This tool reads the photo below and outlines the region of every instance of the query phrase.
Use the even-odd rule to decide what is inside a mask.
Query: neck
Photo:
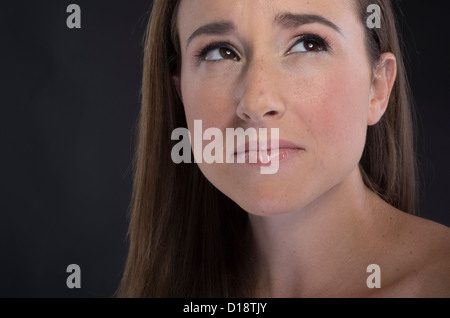
[[[259,281],[259,290],[263,291],[260,296],[275,297],[289,297],[307,295],[324,294],[329,288],[330,277],[345,274],[349,267],[356,268],[345,263],[356,258],[355,255],[364,255],[363,250],[372,244],[367,240],[370,232],[376,233],[375,206],[379,206],[381,200],[365,187],[358,167],[352,172],[348,178],[300,210],[287,215],[263,216],[250,215],[250,222],[254,238]],[[355,260],[351,265],[361,262],[361,273],[365,274],[366,268],[370,260]]]

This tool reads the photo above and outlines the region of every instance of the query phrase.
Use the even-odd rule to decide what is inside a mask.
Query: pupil
[[[320,45],[320,44],[317,43],[313,41],[310,41],[306,42],[306,49],[312,51],[321,51],[322,49]]]
[[[221,48],[223,49],[220,49],[220,54],[221,52],[222,57],[226,58],[230,58],[232,57],[232,53],[231,50],[225,48]]]

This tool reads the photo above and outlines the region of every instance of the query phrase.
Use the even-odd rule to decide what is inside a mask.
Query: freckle
[[[385,235],[382,235],[382,238],[385,238]]]
[[[398,268],[396,269],[397,273],[400,269]]]

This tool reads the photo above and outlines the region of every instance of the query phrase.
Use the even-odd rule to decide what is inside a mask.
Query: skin
[[[177,19],[182,55],[181,73],[173,76],[184,106],[189,129],[193,134],[194,120],[202,119],[204,129],[217,126],[225,135],[225,128],[279,128],[280,138],[291,141],[304,149],[280,163],[279,172],[273,175],[262,175],[258,169],[244,164],[198,164],[203,173],[215,186],[249,213],[257,258],[256,269],[259,284],[255,296],[268,297],[333,297],[450,296],[450,229],[436,223],[408,215],[390,206],[364,186],[358,165],[363,151],[368,125],[376,125],[385,112],[396,75],[396,60],[393,54],[385,52],[374,66],[369,59],[365,45],[364,27],[357,16],[353,1],[329,0],[241,1],[181,0]],[[294,27],[274,23],[276,16],[287,12],[298,14],[312,14],[324,17],[339,27],[340,32],[322,23],[310,23]],[[207,23],[230,21],[235,30],[220,34],[202,34],[188,40],[195,30]],[[296,45],[299,35],[312,34],[325,39],[329,44],[326,50],[304,52],[306,43]],[[212,42],[229,42],[230,55],[222,54],[217,50],[208,52],[208,58],[222,58],[216,61],[199,59],[196,54]],[[368,264],[377,264],[382,268],[381,289],[369,289],[366,284]]]

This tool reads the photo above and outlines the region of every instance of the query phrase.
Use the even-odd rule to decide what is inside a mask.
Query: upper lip
[[[272,143],[270,139],[267,140],[267,141],[263,143],[261,149],[257,149],[259,148],[259,142],[257,141],[251,142],[247,142],[244,144],[236,146],[235,149],[234,153],[235,155],[239,153],[245,152],[263,150],[261,151],[266,151],[274,149],[299,149],[304,150],[304,147],[301,146],[291,141],[280,139],[278,141],[278,147],[276,148],[272,148]]]

